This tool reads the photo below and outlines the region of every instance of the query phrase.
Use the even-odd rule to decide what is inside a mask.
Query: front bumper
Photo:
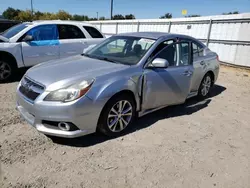
[[[98,120],[102,107],[102,105],[94,102],[86,96],[79,99],[75,101],[66,103],[56,102],[51,102],[43,101],[43,99],[48,93],[44,93],[39,96],[35,101],[31,101],[24,96],[17,89],[17,109],[21,115],[28,123],[34,127],[40,132],[49,135],[61,137],[72,138],[86,135],[95,132]],[[60,129],[56,126],[49,126],[43,123],[44,121],[61,122],[70,122],[74,124],[78,129],[73,131],[65,131]]]

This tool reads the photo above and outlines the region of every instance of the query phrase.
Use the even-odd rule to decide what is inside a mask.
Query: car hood
[[[26,76],[35,81],[45,86],[47,91],[55,90],[64,87],[68,86],[78,81],[95,79],[96,77],[100,76],[125,69],[129,67],[128,65],[118,64],[105,61],[86,57],[80,55],[76,56],[70,57],[59,60],[55,60],[40,64],[33,67],[26,73]]]

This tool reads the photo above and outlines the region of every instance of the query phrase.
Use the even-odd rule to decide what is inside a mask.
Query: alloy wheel
[[[120,100],[122,101],[118,101],[111,109],[108,114],[107,122],[108,128],[109,126],[110,131],[115,132],[120,132],[127,127],[127,126],[130,122],[131,121],[133,112],[131,111],[133,110],[132,106],[130,102],[126,100]]]
[[[201,92],[202,95],[205,96],[207,95],[210,89],[211,85],[211,77],[210,76],[206,76],[204,80],[203,80]]]
[[[0,80],[6,80],[11,74],[11,68],[6,62],[0,61]]]

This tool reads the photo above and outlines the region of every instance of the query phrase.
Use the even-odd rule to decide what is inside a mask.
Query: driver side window
[[[26,33],[26,35],[31,35],[33,37],[33,41],[37,41],[52,40],[58,40],[58,34],[56,25],[40,25],[42,26],[38,26],[33,28]]]
[[[174,43],[170,45],[169,45],[162,50],[157,54],[155,58],[159,58],[166,59],[169,63],[170,68],[171,66],[185,66],[191,64],[189,63],[190,61],[189,44],[188,42],[182,42],[180,43]]]

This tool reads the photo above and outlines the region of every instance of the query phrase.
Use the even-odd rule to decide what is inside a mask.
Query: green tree
[[[16,15],[18,16],[14,18],[15,20],[24,21],[32,21],[32,14],[30,10],[25,10],[27,11],[20,11],[18,15]]]
[[[37,12],[34,12],[33,16],[33,20],[39,20],[41,16],[42,17],[44,14],[44,13],[39,11],[35,11]]]
[[[63,10],[59,10],[56,14],[57,19],[64,20],[68,20],[72,19],[71,13],[70,15],[68,12],[67,12]]]
[[[124,20],[125,19],[123,15],[119,14],[113,16],[113,20]]]
[[[102,17],[99,18],[99,20],[106,20],[106,18],[102,16]]]
[[[127,14],[129,15],[125,15],[125,19],[136,19],[134,15],[132,14]]]
[[[78,15],[76,14],[72,16],[72,20],[81,21],[88,21],[89,19],[89,17],[85,15]]]
[[[38,19],[37,17],[37,20],[53,20],[57,19],[56,15],[53,13],[48,12],[44,12],[41,16],[40,15]]]
[[[12,7],[8,7],[3,13],[4,14],[2,14],[4,18],[12,20],[16,18],[15,17],[19,16],[18,15],[21,11],[22,10],[11,8]]]
[[[239,11],[233,11],[235,12],[221,13],[224,15],[239,14]]]
[[[159,18],[162,19],[166,19],[167,18],[168,19],[172,18],[172,14],[171,13],[167,13],[165,14]]]

